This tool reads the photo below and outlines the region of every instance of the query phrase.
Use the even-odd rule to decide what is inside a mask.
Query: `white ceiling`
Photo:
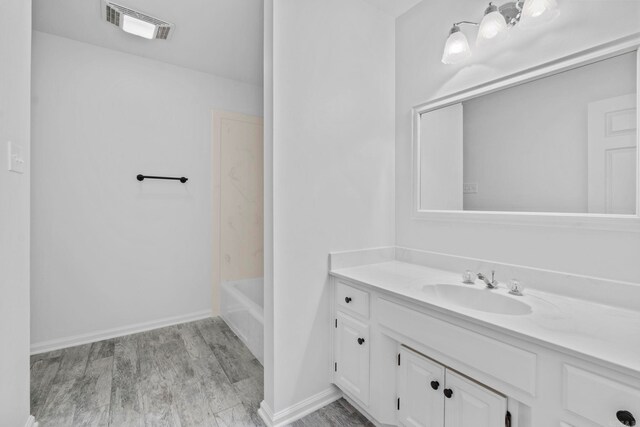
[[[364,0],[373,5],[379,9],[395,17],[397,17],[403,14],[423,0]]]
[[[88,43],[173,64],[256,85],[262,85],[263,65],[263,0],[115,0],[115,2],[175,24],[174,35],[168,40],[146,40],[123,32],[113,25],[101,20],[101,0],[33,0],[33,29]]]

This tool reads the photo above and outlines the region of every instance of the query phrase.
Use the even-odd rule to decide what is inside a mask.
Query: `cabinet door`
[[[507,408],[507,398],[496,393],[454,372],[447,370],[446,375],[446,387],[443,391],[446,397],[445,402],[445,427],[500,427],[505,426],[505,419]]]
[[[445,376],[445,371],[444,367],[402,346],[400,352],[400,362],[398,379],[399,415],[399,425],[410,427],[444,427],[444,397],[443,393]]]
[[[369,401],[369,329],[368,325],[358,321],[339,311],[337,313],[337,327],[335,337],[335,380],[337,385],[343,390],[367,405]]]

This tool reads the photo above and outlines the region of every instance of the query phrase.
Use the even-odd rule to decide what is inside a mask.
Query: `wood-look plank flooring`
[[[263,368],[246,347],[219,317],[198,321],[31,356],[31,412],[42,427],[90,426],[95,427],[117,426],[218,427],[234,426],[245,427],[260,427],[265,426],[256,412],[263,397]],[[342,398],[294,423],[292,427],[339,426],[353,427],[370,425],[364,417]]]

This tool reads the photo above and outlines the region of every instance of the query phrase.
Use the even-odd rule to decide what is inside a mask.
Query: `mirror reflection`
[[[637,52],[631,52],[445,107],[424,113],[420,116],[418,200],[420,210],[446,210],[610,214],[635,215],[637,203]]]

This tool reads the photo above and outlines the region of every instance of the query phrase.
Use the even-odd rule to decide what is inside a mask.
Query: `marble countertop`
[[[523,296],[509,295],[506,283],[501,283],[498,289],[488,290],[482,281],[477,280],[475,285],[462,284],[461,274],[398,261],[389,261],[374,264],[331,270],[331,275],[375,288],[384,292],[404,297],[432,309],[481,325],[561,350],[589,357],[640,375],[640,312],[526,288]],[[482,292],[491,292],[523,302],[531,307],[531,313],[519,315],[498,314],[466,308],[438,297],[436,293],[423,288],[437,284],[444,284],[470,288]]]

